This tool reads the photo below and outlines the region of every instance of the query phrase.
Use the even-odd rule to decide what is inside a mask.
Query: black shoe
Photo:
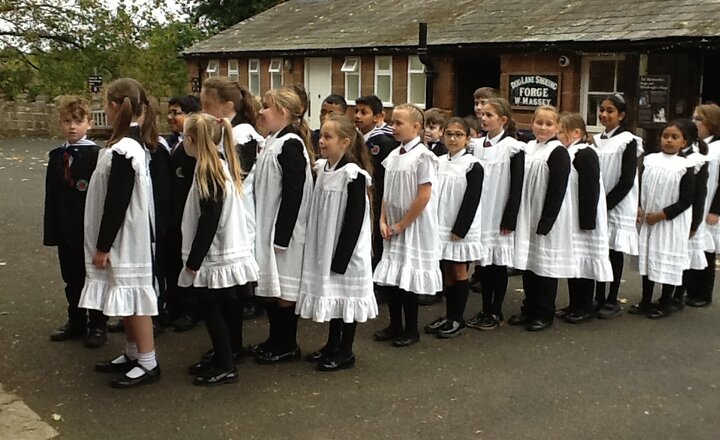
[[[565,321],[572,324],[577,324],[592,320],[595,318],[595,314],[586,312],[571,312],[566,314],[561,318]]]
[[[652,319],[660,319],[665,318],[671,315],[672,313],[671,309],[667,306],[662,306],[658,307],[653,307],[653,309],[647,314],[647,318]]]
[[[276,364],[294,361],[301,359],[301,353],[300,349],[297,345],[296,347],[288,351],[284,352],[279,352],[271,351],[265,352],[256,356],[255,359],[256,363],[268,365],[272,364]]]
[[[376,341],[387,341],[392,340],[400,336],[401,331],[393,329],[392,327],[387,327],[383,329],[375,332],[373,336]]]
[[[124,332],[124,324],[122,319],[107,324],[107,332],[112,333],[120,333]]]
[[[535,319],[526,325],[526,330],[532,332],[536,332],[544,330],[549,328],[552,326],[553,322],[549,320]]]
[[[475,328],[481,330],[490,331],[499,328],[503,320],[501,316],[489,314],[490,315],[484,315],[483,319],[479,322]]]
[[[137,360],[130,360],[124,353],[123,355],[125,361],[120,363],[112,363],[112,361],[108,361],[96,363],[94,367],[94,371],[101,373],[119,373],[123,374],[129,371],[133,368],[138,365]]]
[[[349,355],[339,351],[323,359],[323,361],[318,364],[317,369],[319,371],[325,372],[329,372],[353,368],[355,364],[355,358],[354,354],[350,353]]]
[[[610,319],[619,316],[622,312],[622,307],[618,304],[606,303],[597,313],[597,319]]]
[[[97,328],[90,328],[88,332],[83,341],[85,347],[90,348],[98,348],[103,346],[107,341],[107,333],[105,329]]]
[[[628,309],[628,314],[635,315],[646,315],[652,311],[652,306],[650,305],[645,305],[641,303],[639,303],[630,307],[629,311]]]
[[[456,337],[462,334],[463,329],[466,327],[464,321],[449,320],[441,327],[440,327],[436,333],[436,337],[440,339],[448,339]]]
[[[50,339],[51,341],[58,342],[69,340],[82,338],[86,335],[87,331],[85,327],[73,325],[68,321],[63,327],[57,329],[51,334]]]
[[[442,303],[443,299],[442,300],[442,295],[438,294],[434,295],[419,295],[418,302],[419,306],[427,306],[435,304]]]
[[[419,332],[403,332],[402,334],[394,339],[391,344],[395,347],[407,347],[416,343],[419,342],[420,338]]]
[[[188,367],[188,373],[191,375],[197,376],[201,375],[205,373],[214,366],[214,355],[215,353],[213,349],[211,349],[202,355],[200,361]],[[246,351],[244,350],[240,353],[233,353],[233,359],[236,364],[240,363],[246,356]]]
[[[486,314],[483,312],[479,312],[473,317],[468,320],[466,320],[466,324],[467,326],[472,328],[479,329],[479,326],[482,321],[486,318]]]
[[[530,316],[521,311],[521,313],[516,315],[511,316],[508,322],[511,325],[515,326],[528,325],[531,321],[531,320]]]
[[[159,364],[151,370],[147,370],[142,365],[138,364],[136,365],[143,370],[144,374],[136,378],[129,378],[125,373],[121,377],[114,379],[111,383],[112,388],[120,388],[124,389],[146,384],[157,382],[160,378],[161,372]]]
[[[322,362],[326,358],[333,355],[339,351],[339,349],[330,349],[325,346],[320,349],[309,354],[305,358],[305,362],[316,363]]]
[[[691,307],[698,308],[706,307],[710,305],[711,301],[706,300],[697,298],[687,298],[685,302],[686,305]]]
[[[184,332],[190,330],[196,326],[197,322],[194,318],[186,314],[185,314],[174,320],[171,324],[175,332]]]
[[[433,321],[429,324],[424,327],[424,332],[428,334],[436,334],[440,328],[448,322],[448,319],[444,317],[440,317]]]
[[[231,383],[236,383],[238,380],[238,372],[236,366],[229,370],[221,369],[214,367],[209,369],[201,375],[200,375],[193,380],[193,385],[200,386],[210,386]]]
[[[568,306],[563,308],[555,310],[555,317],[557,318],[561,318],[570,313],[571,313],[570,307]]]
[[[257,344],[248,346],[245,351],[246,355],[253,356],[257,356],[262,354],[273,350],[273,348],[269,341],[264,341],[264,342]]]

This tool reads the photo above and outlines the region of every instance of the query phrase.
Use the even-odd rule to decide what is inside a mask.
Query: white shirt
[[[421,161],[418,167],[417,171],[418,181],[418,185],[432,182],[435,178],[436,173],[434,168],[429,161]],[[421,145],[421,141],[419,136],[406,143],[401,144],[400,147],[404,149],[406,154],[413,149],[419,145]]]
[[[608,138],[611,138],[619,128],[621,126],[618,126],[608,132],[606,130],[603,134]]]
[[[498,135],[492,138],[486,138],[486,142],[489,141],[493,146],[497,144],[501,139],[505,132],[502,130]]]

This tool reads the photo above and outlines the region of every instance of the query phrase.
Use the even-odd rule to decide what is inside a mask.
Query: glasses
[[[168,116],[175,117],[186,114],[184,113],[186,112],[175,110],[172,110],[168,111]]]
[[[466,133],[462,132],[445,132],[444,135],[447,139],[453,138],[457,139],[466,137],[467,136]]]

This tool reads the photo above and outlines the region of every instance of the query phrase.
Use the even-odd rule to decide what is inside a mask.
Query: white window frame
[[[260,60],[256,58],[248,59],[248,90],[255,96],[259,96],[261,92],[261,79],[260,64]],[[257,81],[257,88],[252,87],[252,81],[255,77]]]
[[[237,80],[239,77],[239,61],[236,59],[228,59],[227,64],[228,62],[228,77],[231,79]]]
[[[270,89],[275,89],[281,87],[283,82],[283,59],[279,58],[272,58],[270,62],[268,69],[268,73],[270,74]],[[279,75],[279,84],[276,84],[276,80],[278,79],[278,73]]]
[[[425,65],[420,61],[418,56],[408,56],[408,65],[407,88],[407,102],[415,105],[424,110],[425,108],[425,102],[427,98],[426,93],[426,84],[427,79],[425,75]],[[411,100],[412,80],[413,75],[417,75],[422,73],[423,81],[423,91],[424,101],[420,103],[414,102]],[[421,69],[412,69],[412,63],[413,59],[417,59],[422,67]]]
[[[393,93],[393,56],[379,56],[375,57],[374,88],[374,94],[382,100],[384,98],[379,96],[378,91],[378,76],[389,76],[390,80],[390,92],[389,101],[383,101],[383,105],[386,107],[392,107],[395,105],[392,103]],[[379,61],[382,59],[389,59],[389,70],[379,70]]]
[[[618,75],[618,61],[623,61],[626,59],[625,55],[602,55],[598,56],[586,56],[582,58],[581,73],[581,84],[580,111],[584,120],[588,114],[589,101],[588,97],[590,94],[601,95],[608,95],[614,93],[624,94],[628,91],[617,91]],[[590,83],[589,77],[591,64],[594,61],[615,61],[615,70],[613,86],[613,91],[589,91]],[[588,132],[599,133],[603,131],[604,127],[597,121],[586,121]]]
[[[340,71],[344,73],[344,91],[346,103],[350,105],[355,105],[355,99],[351,99],[348,93],[350,89],[348,79],[351,77],[357,77],[357,97],[362,96],[361,91],[361,58],[357,57],[346,57]]]
[[[206,68],[206,74],[208,78],[219,76],[219,67],[220,61],[217,59],[210,59]]]

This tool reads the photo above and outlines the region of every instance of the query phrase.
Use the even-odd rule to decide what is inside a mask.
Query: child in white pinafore
[[[570,323],[581,323],[593,319],[596,315],[593,299],[595,281],[611,282],[613,278],[609,255],[606,206],[598,156],[586,129],[585,122],[578,113],[560,115],[558,138],[568,149],[572,165],[568,189],[572,206],[573,226],[572,236],[573,248],[577,266],[577,274],[572,278],[568,278],[569,306],[555,313]]]
[[[518,212],[522,195],[525,161],[524,144],[516,139],[516,130],[509,101],[499,98],[489,98],[482,107],[481,118],[483,128],[486,132],[486,136],[482,137],[473,153],[480,161],[485,173],[483,196],[480,203],[482,243],[484,252],[477,262],[474,278],[479,279],[479,289],[482,295],[482,310],[467,322],[467,326],[481,330],[495,330],[505,321],[502,309],[508,283],[508,267],[513,266],[514,238]]]
[[[608,319],[618,316],[623,311],[617,300],[624,264],[624,255],[638,255],[638,238],[635,220],[637,211],[639,190],[637,174],[637,160],[643,151],[641,139],[633,134],[625,128],[627,105],[624,97],[618,93],[606,97],[601,103],[598,110],[598,118],[605,129],[603,133],[593,136],[600,163],[600,168],[606,195],[606,204],[608,212],[608,222],[609,254],[613,272],[613,279],[606,297],[606,282],[596,282],[596,300],[597,318]]]
[[[178,278],[178,286],[194,288],[213,348],[212,355],[204,355],[200,362],[190,367],[190,373],[196,376],[193,384],[203,386],[237,382],[238,374],[235,362],[242,354],[242,323],[243,301],[251,292],[250,283],[257,281],[259,268],[252,254],[253,246],[245,219],[245,205],[242,199],[242,173],[239,159],[236,154],[220,155],[218,145],[222,137],[225,145],[233,145],[232,128],[226,119],[217,120],[210,114],[194,113],[186,119],[184,129],[184,143],[187,154],[197,159],[193,182],[184,209],[182,224],[182,255],[185,268]]]
[[[442,288],[441,274],[439,267],[439,245],[437,217],[437,198],[433,193],[437,180],[437,157],[422,144],[420,134],[424,124],[422,111],[414,105],[404,104],[395,107],[392,116],[395,138],[402,143],[383,162],[385,169],[385,181],[380,223],[381,233],[384,239],[384,248],[381,261],[375,269],[373,278],[378,285],[388,287],[386,294],[390,313],[390,326],[375,333],[375,340],[382,341],[392,340],[392,346],[406,347],[419,341],[418,322],[418,295],[433,295]],[[405,328],[403,332],[402,319],[403,309],[405,313]]]
[[[670,315],[672,298],[674,287],[682,284],[683,271],[689,268],[690,264],[688,245],[692,213],[690,209],[693,200],[694,188],[694,163],[677,154],[687,145],[688,136],[682,123],[671,122],[664,129],[661,136],[661,152],[645,156],[642,178],[641,202],[637,217],[641,223],[639,247],[639,271],[643,278],[641,302],[631,307],[630,314],[643,314],[652,319],[663,318]],[[662,295],[657,307],[652,305],[653,287],[656,282],[662,284]]]
[[[157,381],[160,377],[160,368],[156,359],[151,317],[158,314],[157,299],[153,278],[153,245],[154,209],[152,184],[150,170],[150,152],[139,143],[128,136],[131,127],[137,126],[147,145],[156,145],[155,116],[144,88],[135,79],[123,78],[111,83],[106,92],[106,112],[110,124],[114,130],[106,148],[100,152],[96,169],[89,184],[85,213],[85,250],[86,280],[78,307],[99,310],[107,316],[121,316],[125,325],[126,344],[124,353],[112,360],[95,364],[95,372],[120,373],[110,384],[116,388],[128,388]],[[144,117],[142,127],[137,121]]]
[[[300,359],[301,355],[297,342],[297,331],[298,317],[295,313],[296,300],[300,289],[307,221],[312,195],[313,182],[312,173],[313,158],[309,141],[309,129],[303,118],[304,114],[303,103],[296,91],[288,86],[266,92],[261,113],[265,127],[272,132],[257,159],[254,175],[254,193],[256,204],[256,217],[255,254],[260,270],[256,295],[266,300],[270,334],[266,341],[252,348],[257,363],[272,364]]]
[[[511,325],[524,325],[527,331],[541,331],[551,326],[554,319],[558,279],[575,277],[577,266],[573,252],[572,237],[573,230],[570,195],[567,190],[571,166],[569,153],[556,136],[559,115],[553,106],[540,106],[535,112],[533,119],[533,131],[537,140],[529,142],[526,148],[525,175],[515,238],[514,267],[523,271],[523,285],[525,296],[521,313],[508,320]]]
[[[368,194],[371,183],[372,163],[363,139],[348,116],[331,114],[326,117],[321,129],[319,144],[319,151],[324,158],[317,161],[315,168],[317,176],[308,222],[301,287],[295,311],[302,317],[317,322],[329,322],[329,334],[325,346],[307,356],[306,361],[318,363],[318,371],[333,371],[353,367],[356,359],[352,349],[357,323],[377,318],[378,308],[374,293],[372,274],[372,243],[371,206]]]
[[[453,117],[445,124],[443,136],[448,153],[439,157],[437,198],[444,201],[443,209],[438,209],[438,226],[440,245],[441,268],[443,273],[446,302],[446,314],[424,327],[426,332],[443,339],[459,336],[465,326],[464,314],[469,292],[468,267],[471,262],[479,260],[485,252],[481,240],[481,212],[479,208],[481,199],[484,173],[479,161],[467,149],[470,137],[470,127],[463,118]]]

